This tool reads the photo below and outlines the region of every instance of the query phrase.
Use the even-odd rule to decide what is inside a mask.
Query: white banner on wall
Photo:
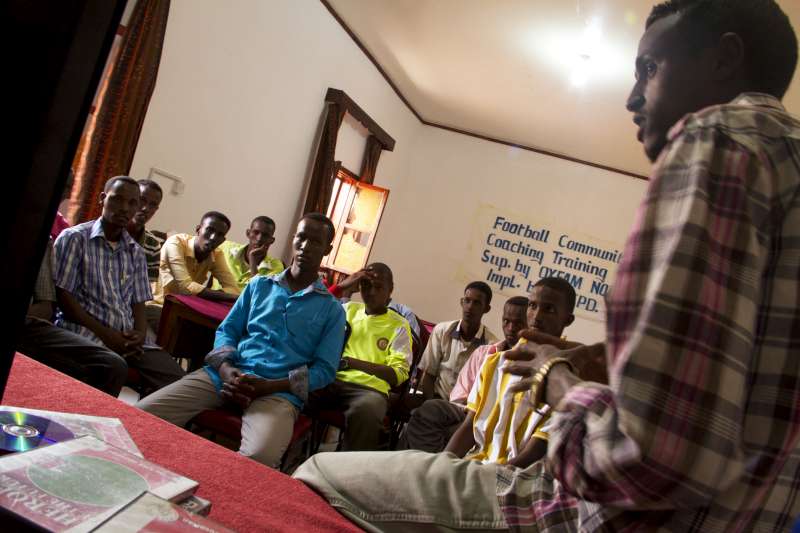
[[[623,243],[607,241],[570,228],[568,221],[544,221],[487,204],[481,204],[473,217],[472,233],[466,257],[462,262],[458,278],[464,282],[483,280],[491,286],[493,291],[507,297],[528,294],[539,279],[553,276],[565,279],[574,287],[577,297],[575,315],[593,321],[605,320],[605,297],[615,276],[617,267],[622,255]]]

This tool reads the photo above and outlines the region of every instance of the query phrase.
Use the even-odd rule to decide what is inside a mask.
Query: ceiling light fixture
[[[572,64],[571,68],[570,81],[573,87],[580,88],[586,85],[595,69],[598,65],[598,56],[602,56],[603,46],[603,36],[601,20],[596,17],[588,22],[585,27],[579,38],[576,46],[571,53],[571,60]]]

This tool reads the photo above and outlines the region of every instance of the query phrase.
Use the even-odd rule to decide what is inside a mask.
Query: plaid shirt
[[[776,531],[788,529],[800,512],[800,190],[800,123],[788,115],[777,99],[761,94],[743,94],[729,104],[710,108],[684,118],[670,132],[627,245],[606,310],[610,387],[587,383],[572,388],[558,406],[553,421],[548,457],[526,470],[500,469],[498,476],[499,499],[512,529],[535,525],[537,531]]]
[[[72,294],[85,311],[106,326],[119,332],[134,329],[133,304],[145,302],[152,298],[147,275],[147,267],[144,252],[125,230],[114,249],[105,238],[100,218],[71,227],[63,231],[55,242],[56,260],[55,282],[56,286]],[[60,311],[56,320],[57,325],[100,343],[100,339],[89,329],[67,320]]]

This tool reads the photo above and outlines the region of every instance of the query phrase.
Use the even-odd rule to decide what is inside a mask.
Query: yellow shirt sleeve
[[[160,280],[164,293],[185,294],[196,295],[203,291],[204,285],[194,281],[187,268],[185,258],[185,244],[178,239],[168,239],[162,248],[161,255]]]
[[[211,272],[214,278],[219,281],[223,291],[230,294],[238,295],[241,291],[236,280],[228,267],[224,252],[218,248],[217,250],[214,250],[214,260]]]
[[[408,362],[411,358],[411,339],[410,328],[407,322],[396,329],[396,333],[390,345],[389,352],[385,364],[394,370],[397,377],[397,384],[400,384],[408,380],[410,367]]]

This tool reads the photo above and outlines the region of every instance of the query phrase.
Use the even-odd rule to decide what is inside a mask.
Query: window
[[[351,274],[365,267],[367,262],[384,207],[388,198],[389,190],[359,182],[356,176],[344,168],[340,168],[336,175],[327,214],[336,226],[336,232],[331,253],[323,260],[323,266],[340,273]]]

